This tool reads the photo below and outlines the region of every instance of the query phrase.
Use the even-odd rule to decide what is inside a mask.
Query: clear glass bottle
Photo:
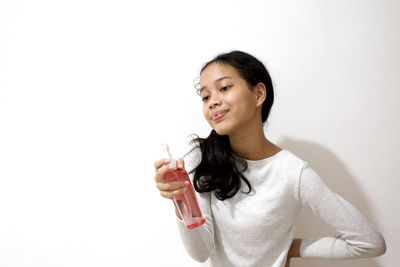
[[[187,229],[191,229],[195,228],[204,224],[206,220],[201,208],[192,184],[187,173],[185,169],[177,168],[176,160],[173,159],[169,149],[168,145],[164,145],[164,151],[167,153],[170,160],[170,165],[174,166],[176,169],[167,172],[165,176],[166,181],[180,181],[184,180],[189,182],[186,186],[186,190],[183,194],[173,197],[173,201]]]

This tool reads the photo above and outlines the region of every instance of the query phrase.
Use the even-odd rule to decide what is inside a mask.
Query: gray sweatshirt
[[[216,198],[213,193],[204,193],[198,194],[202,209],[206,217],[206,224],[191,230],[186,229],[181,221],[177,218],[179,231],[184,245],[190,256],[198,262],[207,262],[209,266],[220,267],[230,267],[234,266],[243,267],[283,267],[291,244],[294,237],[296,219],[302,207],[306,207],[323,220],[337,230],[337,235],[310,239],[303,238],[300,249],[301,258],[343,259],[378,256],[383,254],[386,249],[384,238],[364,216],[348,202],[328,188],[308,164],[289,151],[283,150],[271,157],[255,161],[247,160],[248,168],[244,174],[254,188],[250,194],[241,193],[248,189],[243,183],[243,190],[239,191],[234,197],[221,201]],[[186,169],[190,170],[200,162],[200,151],[193,150],[185,159]]]

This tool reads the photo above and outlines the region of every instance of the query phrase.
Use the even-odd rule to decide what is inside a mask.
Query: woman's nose
[[[215,108],[217,106],[221,105],[221,101],[219,97],[212,97],[209,103],[210,103],[209,106],[210,109]]]

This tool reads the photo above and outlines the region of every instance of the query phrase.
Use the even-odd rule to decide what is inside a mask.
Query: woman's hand
[[[169,166],[170,160],[166,159],[160,159],[154,163],[155,171],[155,178],[156,186],[160,192],[160,195],[165,198],[171,199],[175,196],[180,195],[185,192],[187,183],[189,182],[185,181],[175,181],[167,182],[165,179],[165,174],[169,171],[173,170],[176,168]],[[184,169],[184,161],[180,158],[177,162],[177,168]]]

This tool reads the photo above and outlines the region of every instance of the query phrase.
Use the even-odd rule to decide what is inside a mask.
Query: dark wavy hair
[[[197,192],[214,192],[215,196],[220,200],[224,200],[233,197],[241,188],[242,181],[247,185],[248,189],[246,193],[250,193],[252,188],[250,183],[243,173],[248,167],[246,161],[233,155],[228,135],[220,135],[213,129],[207,138],[194,137],[191,142],[200,148],[202,156],[200,164],[191,172],[194,172],[193,184]],[[200,74],[211,64],[216,63],[230,66],[236,69],[241,77],[246,81],[250,89],[255,87],[258,83],[262,83],[266,86],[267,95],[262,107],[262,122],[264,123],[268,118],[274,99],[274,93],[272,81],[269,73],[262,62],[250,54],[240,51],[235,50],[228,53],[221,54],[205,64],[201,69]]]

